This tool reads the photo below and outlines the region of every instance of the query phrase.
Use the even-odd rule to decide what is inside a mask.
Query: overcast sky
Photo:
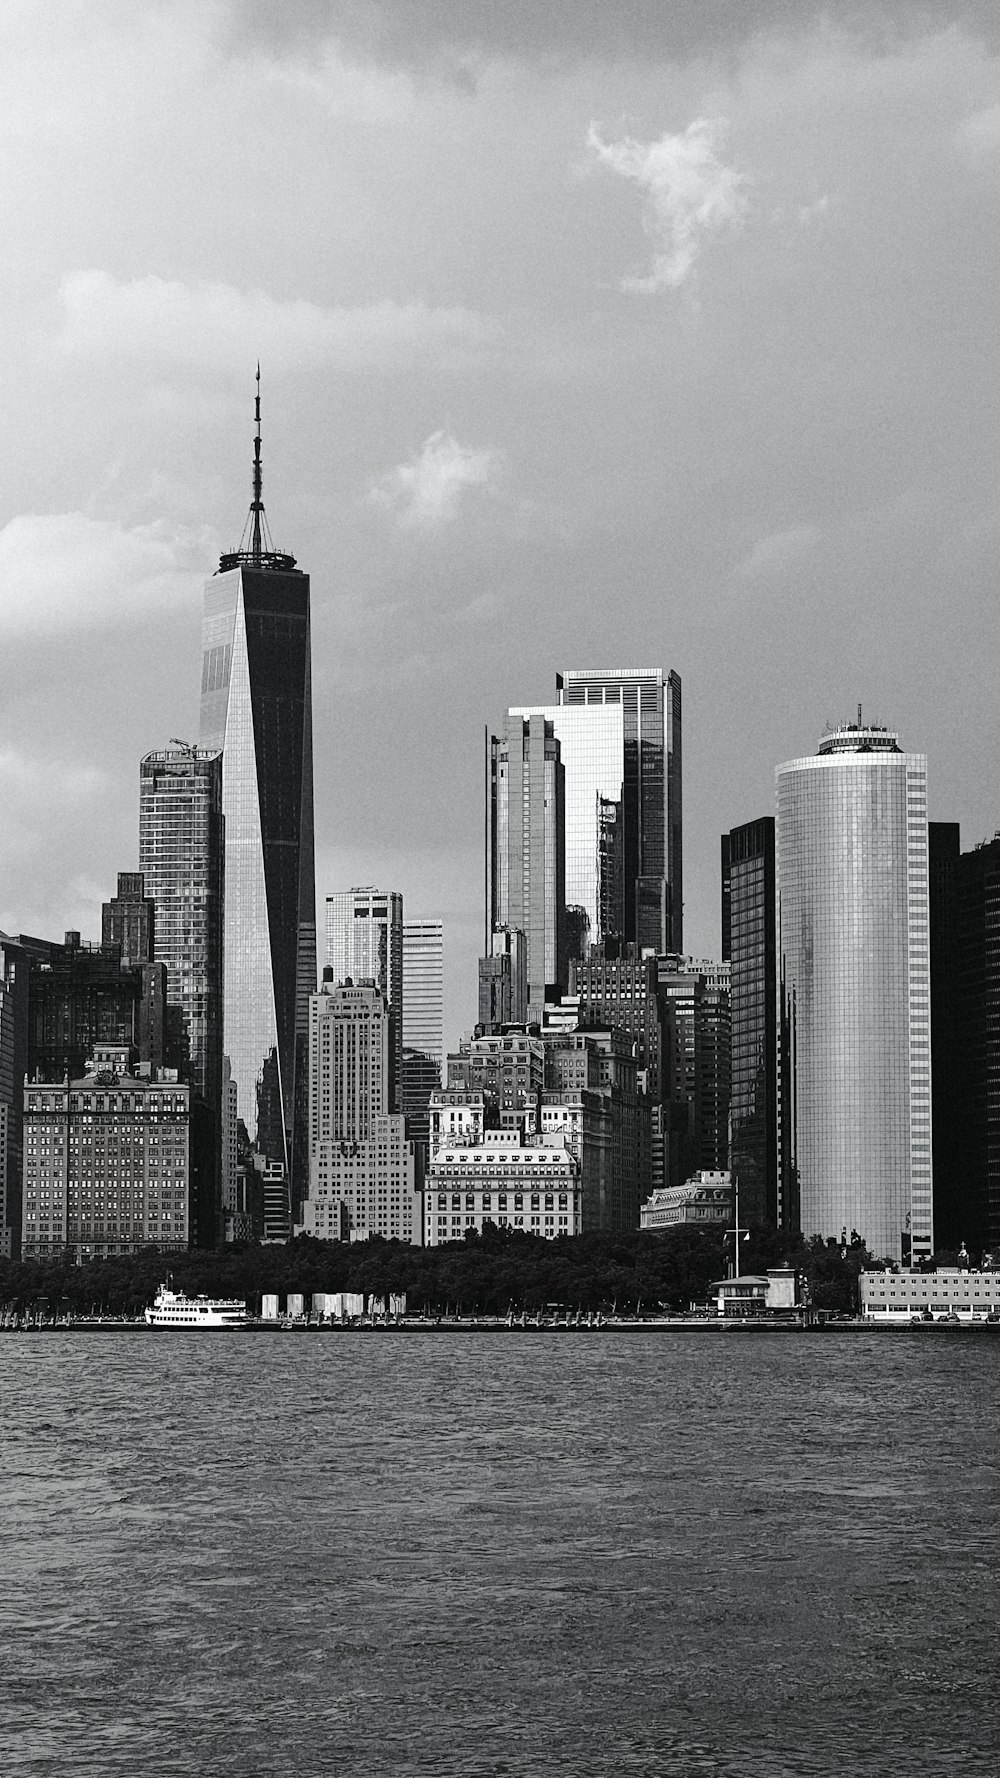
[[[548,702],[560,667],[661,665],[683,676],[687,948],[719,954],[719,832],[772,809],[774,764],[814,749],[825,723],[863,707],[929,758],[931,818],[960,820],[966,847],[1000,827],[996,717],[1000,430],[1000,49],[994,0],[895,7],[780,0],[282,0],[5,0],[0,10],[0,358],[4,447],[0,463],[0,929],[99,937],[100,904],[137,857],[137,762],[145,750],[197,732],[202,584],[241,530],[249,500],[254,364],[263,366],[265,500],[273,535],[312,575],[319,897],[357,882],[403,889],[407,913],[446,921],[448,1040],[474,1022],[482,907],[482,733],[509,705]]]

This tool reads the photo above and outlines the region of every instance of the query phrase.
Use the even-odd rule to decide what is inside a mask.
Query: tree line
[[[627,1314],[681,1311],[705,1302],[710,1285],[728,1274],[733,1235],[682,1225],[664,1231],[597,1232],[551,1239],[488,1224],[481,1234],[470,1230],[461,1241],[423,1249],[376,1237],[361,1243],[324,1242],[305,1235],[275,1246],[239,1244],[213,1250],[194,1249],[168,1256],[151,1246],[135,1254],[75,1264],[69,1256],[48,1260],[0,1261],[0,1303],[25,1311],[44,1298],[52,1310],[77,1314],[139,1315],[169,1271],[175,1290],[243,1300],[257,1313],[262,1293],[302,1294],[308,1304],[314,1292],[352,1292],[375,1298],[405,1294],[409,1313],[503,1316],[511,1310],[533,1314],[554,1304],[572,1311]],[[750,1242],[741,1242],[740,1272],[764,1272],[770,1265],[789,1264],[805,1275],[814,1307],[842,1313],[856,1312],[858,1273],[872,1261],[864,1245],[801,1237],[763,1227],[750,1230]]]

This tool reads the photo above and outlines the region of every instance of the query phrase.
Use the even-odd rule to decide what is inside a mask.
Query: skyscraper
[[[20,1249],[21,1219],[23,1081],[28,1062],[28,1008],[29,958],[16,943],[0,931],[0,1255],[17,1257]]]
[[[856,1230],[876,1256],[925,1258],[933,1249],[928,868],[926,758],[902,752],[895,733],[859,719],[823,737],[817,756],[792,760],[778,767],[776,840],[782,1017],[788,1048],[787,1084],[782,1110],[797,1176],[802,1232],[836,1237]]]
[[[400,1078],[399,1107],[407,1119],[407,1129],[422,1162],[426,1161],[429,1133],[430,1093],[441,1086],[444,1061],[443,1012],[443,926],[440,920],[404,921],[402,933],[403,1007],[402,1030],[402,1070]]]
[[[141,871],[118,873],[117,895],[102,907],[102,946],[118,945],[123,965],[139,964],[153,960],[153,902],[146,889],[144,875]]]
[[[772,815],[741,825],[722,836],[722,954],[731,966],[731,1138],[729,1167],[738,1184],[741,1216],[752,1221],[787,1225],[795,1210],[779,1191],[778,1132],[778,1075],[775,844],[775,823]]]
[[[999,835],[962,854],[958,860],[957,900],[958,922],[958,1006],[955,1080],[959,1166],[959,1186],[946,1221],[940,1246],[957,1246],[963,1239],[969,1248],[990,1250],[996,1260],[1000,1255],[1000,839]]]
[[[977,1126],[976,1091],[972,1084],[977,1069],[972,1057],[978,1049],[977,1019],[968,997],[976,978],[969,947],[970,929],[962,914],[971,910],[960,890],[960,877],[966,861],[961,858],[959,823],[929,822],[929,922],[931,1009],[932,1135],[934,1228],[935,1254],[957,1250],[963,1243],[989,1246],[978,1211],[982,1202],[979,1191],[985,1173],[972,1162],[973,1132]]]
[[[698,1170],[716,1171],[727,1166],[730,1093],[730,973],[729,964],[667,955],[655,959],[655,976],[662,1028],[662,1083],[664,1138],[663,1184],[670,1186],[681,1185]]]
[[[556,675],[557,705],[511,709],[509,717],[545,717],[559,742],[565,775],[566,823],[566,902],[569,913],[570,955],[584,958],[593,943],[632,942],[661,953],[683,950],[681,682],[677,673],[643,669],[568,670]]]
[[[387,1001],[392,1019],[390,1101],[386,1109],[398,1111],[402,1064],[404,1012],[404,945],[403,898],[399,892],[385,892],[367,886],[334,893],[326,897],[326,934],[325,965],[335,986],[346,981],[374,983]]]
[[[224,1045],[237,1087],[239,1115],[259,1154],[285,1168],[294,1208],[305,1181],[305,1078],[309,999],[316,986],[316,956],[309,580],[290,555],[275,549],[268,534],[262,498],[259,374],[258,370],[252,504],[239,548],[222,556],[218,571],[205,587],[201,720],[202,749],[222,752],[226,858],[224,932]]]
[[[152,937],[154,959],[166,966],[167,1053],[181,1068],[192,1089],[192,1233],[201,1244],[211,1244],[222,1232],[223,902],[224,876],[221,754],[179,742],[167,749],[146,755],[140,765],[139,850],[141,871],[135,882],[142,885],[153,910]],[[118,916],[125,931],[136,925],[138,916]]]
[[[311,1000],[308,1103],[310,1159],[308,1196],[303,1206],[302,1227],[307,1235],[339,1240],[346,1218],[350,1240],[376,1235],[420,1244],[421,1236],[420,1198],[415,1186],[413,1145],[407,1139],[404,1116],[389,1109],[391,1020],[388,1004],[377,986],[327,981]]]
[[[526,938],[529,1018],[540,1023],[545,999],[557,999],[567,985],[565,833],[565,776],[553,725],[542,712],[525,715],[509,712],[500,738],[487,734],[487,892],[486,953],[490,953],[493,933],[505,927],[522,931]]]
[[[215,1107],[220,1100],[222,1071],[223,907],[224,876],[221,755],[179,743],[175,747],[146,755],[140,764],[139,849],[142,882],[153,907],[153,956],[167,968],[167,1004],[179,1017],[186,1041],[190,1081],[196,1095]]]
[[[504,1025],[524,1023],[528,1016],[527,949],[524,932],[502,926],[489,935],[489,952],[479,959],[479,986],[478,1025],[483,1034],[489,1034]]]

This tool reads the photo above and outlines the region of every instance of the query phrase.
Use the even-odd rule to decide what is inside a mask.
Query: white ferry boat
[[[179,1292],[174,1292],[166,1282],[158,1287],[153,1306],[145,1309],[145,1321],[153,1327],[208,1328],[243,1327],[248,1326],[248,1317],[245,1303],[235,1299],[211,1299],[204,1296],[190,1298]]]

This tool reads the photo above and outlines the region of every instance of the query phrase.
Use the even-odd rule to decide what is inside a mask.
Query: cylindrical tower
[[[782,1139],[785,1189],[797,1192],[803,1234],[862,1236],[873,1255],[917,1259],[933,1251],[926,758],[902,752],[895,733],[863,722],[859,719],[824,736],[817,754],[778,766],[776,839],[780,965],[780,1027],[783,1045]]]

